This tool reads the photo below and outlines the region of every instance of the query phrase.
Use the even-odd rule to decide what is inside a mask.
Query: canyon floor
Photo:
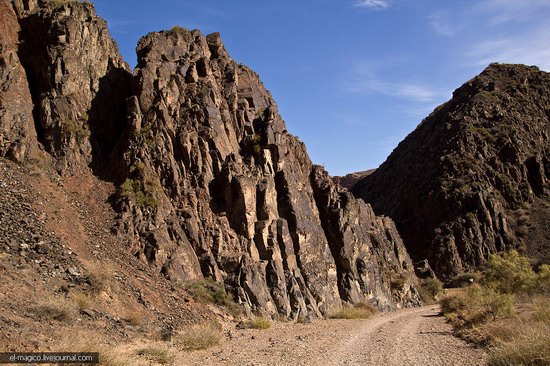
[[[255,330],[235,331],[219,345],[211,349],[184,354],[177,357],[174,364],[181,365],[294,365],[469,365],[485,365],[486,354],[483,350],[474,348],[452,335],[451,328],[440,314],[438,306],[433,305],[419,308],[406,309],[392,313],[380,313],[367,320],[328,320],[318,321],[307,324],[294,324],[276,323],[268,330]]]

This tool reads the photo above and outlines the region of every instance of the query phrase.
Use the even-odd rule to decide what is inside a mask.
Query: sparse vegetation
[[[64,298],[50,298],[42,303],[30,308],[30,312],[32,313],[42,320],[53,320],[63,322],[69,322],[75,318],[76,312],[76,307],[74,303]]]
[[[175,358],[175,356],[171,350],[164,346],[159,346],[151,345],[141,349],[137,351],[138,355],[146,357],[149,360],[161,364],[169,364],[173,362]]]
[[[173,26],[169,31],[168,29],[168,34],[173,35],[185,35],[190,33],[190,31],[180,26]]]
[[[81,122],[70,119],[66,119],[62,121],[60,125],[63,136],[66,140],[74,137],[78,145],[82,144],[82,142],[90,136],[90,132],[86,125],[81,123]]]
[[[441,281],[435,278],[428,278],[421,281],[418,289],[420,296],[422,300],[425,304],[431,304],[435,302],[437,297],[442,291],[443,287]]]
[[[177,334],[175,338],[175,344],[183,349],[188,351],[206,349],[218,344],[221,339],[221,334],[222,326],[218,322],[212,321],[191,326]]]
[[[48,0],[46,3],[49,8],[54,9],[60,8],[60,7],[70,3],[77,3],[82,2],[79,0]]]
[[[515,250],[510,252],[491,256],[483,278],[460,295],[445,298],[441,302],[442,310],[459,335],[473,342],[489,346],[489,365],[495,366],[512,365],[545,365],[550,363],[550,299],[547,294],[550,284],[550,266],[544,265],[540,267],[538,272],[533,271],[527,258],[520,256]]]
[[[95,263],[88,265],[86,269],[86,280],[90,287],[91,292],[97,294],[109,290],[112,284],[113,278],[115,271],[113,265],[109,263],[105,262],[95,262]]]
[[[262,330],[267,329],[271,327],[271,321],[267,319],[259,317],[253,319],[251,319],[245,322],[245,327],[251,329],[258,329]]]
[[[123,319],[133,326],[140,326],[144,324],[145,322],[145,317],[143,311],[141,311],[134,309],[131,309],[127,310],[123,317]]]
[[[137,206],[142,208],[149,207],[156,207],[159,205],[159,201],[155,198],[155,194],[158,190],[158,184],[154,180],[150,179],[143,180],[138,178],[127,178],[125,182],[119,187],[119,195],[124,198],[132,202]]]
[[[341,309],[328,315],[329,317],[335,319],[366,319],[370,317],[376,313],[376,309],[371,305],[367,303],[358,303],[351,306],[345,306]]]
[[[195,300],[203,303],[207,303],[223,306],[227,306],[233,303],[227,294],[222,283],[217,282],[211,279],[202,279],[184,283],[183,287]]]
[[[77,291],[79,292],[75,292],[71,293],[70,299],[74,302],[78,310],[85,309],[89,309],[93,307],[94,301],[88,294],[81,292]]]

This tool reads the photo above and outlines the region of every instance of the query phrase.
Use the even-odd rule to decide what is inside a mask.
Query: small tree
[[[537,276],[531,267],[526,257],[521,257],[517,251],[513,250],[512,251],[495,255],[491,255],[488,261],[488,268],[485,274],[484,283],[490,288],[501,293],[513,294],[529,292],[537,283]]]

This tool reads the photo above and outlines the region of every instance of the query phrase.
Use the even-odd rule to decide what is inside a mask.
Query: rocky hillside
[[[343,188],[350,189],[359,181],[365,177],[373,173],[376,169],[369,169],[369,170],[351,173],[347,174],[344,176],[335,176],[333,177],[333,181],[343,187]]]
[[[550,83],[550,75],[532,66],[491,64],[487,69],[455,91],[451,100],[439,107],[427,118],[396,148],[387,160],[376,172],[362,180],[354,187],[353,192],[373,205],[375,212],[389,216],[394,219],[409,251],[414,260],[429,259],[430,264],[440,276],[447,276],[479,266],[492,253],[510,248],[518,248],[527,252],[533,258],[548,262],[550,258]]]
[[[143,37],[137,47],[138,65],[132,76],[102,20],[90,2],[39,0],[1,0],[1,32],[0,154],[45,171],[54,166],[58,179],[106,180],[118,186],[115,194],[92,190],[93,201],[111,202],[118,215],[105,242],[116,247],[113,253],[124,253],[147,265],[172,291],[207,276],[221,283],[246,312],[288,318],[322,316],[345,303],[368,302],[383,310],[418,304],[411,262],[391,219],[375,216],[370,206],[339,189],[322,169],[312,165],[303,143],[288,133],[273,99],[252,70],[231,60],[218,34],[207,35],[177,27]],[[60,182],[58,195],[63,196],[64,188]],[[89,222],[102,221],[94,216]]]

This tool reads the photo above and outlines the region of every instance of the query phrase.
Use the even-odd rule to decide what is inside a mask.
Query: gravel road
[[[228,339],[218,346],[208,350],[190,353],[174,362],[179,365],[274,365],[278,366],[287,365],[322,366],[335,365],[424,365],[435,366],[439,365],[452,366],[465,365],[472,366],[485,364],[485,354],[482,350],[473,348],[451,334],[451,328],[439,314],[439,308],[435,306],[427,306],[421,308],[407,309],[391,313],[381,313],[367,320],[332,320],[316,321],[310,324],[291,324],[277,323],[267,330],[254,330],[232,331]]]

